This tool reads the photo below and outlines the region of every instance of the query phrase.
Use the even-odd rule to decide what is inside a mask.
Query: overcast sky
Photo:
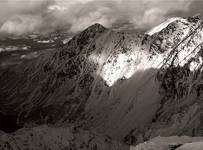
[[[92,24],[96,23],[100,23],[107,27],[111,27],[112,25],[117,23],[124,22],[132,23],[135,29],[142,29],[146,30],[160,23],[169,17],[174,16],[190,16],[194,15],[198,13],[203,14],[203,0],[0,0],[0,34],[12,34],[19,35],[26,34],[34,32],[38,32],[42,33],[51,32],[57,29],[61,29],[66,28],[70,32],[76,33],[82,30]]]

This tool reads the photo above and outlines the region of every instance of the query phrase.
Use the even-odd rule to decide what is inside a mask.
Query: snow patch
[[[178,17],[175,17],[171,18],[161,24],[146,32],[146,34],[152,36],[154,34],[159,32],[165,28],[171,23],[177,20],[182,20],[182,18]]]
[[[41,43],[45,43],[43,44],[49,43],[53,43],[55,41],[51,40],[41,40],[36,42]]]

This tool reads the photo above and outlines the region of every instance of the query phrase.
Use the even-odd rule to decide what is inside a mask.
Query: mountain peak
[[[96,23],[88,27],[89,28],[100,29],[101,28],[106,29],[104,26],[98,23]]]
[[[88,27],[83,31],[79,34],[86,34],[84,35],[88,34],[97,33],[101,33],[107,29],[102,25],[98,23],[96,23]]]
[[[150,30],[146,32],[146,34],[152,36],[154,34],[159,32],[165,28],[170,24],[178,20],[180,20],[184,18],[176,17],[172,17],[174,18],[170,18],[165,21],[162,23],[156,26]]]
[[[77,39],[78,42],[79,40],[78,45],[80,45],[83,47],[86,43],[87,44],[98,35],[99,35],[108,29],[105,28],[105,27],[98,23],[97,23],[95,24],[94,24],[90,26],[83,31],[73,38],[73,39]]]
[[[178,17],[169,19],[165,22],[155,27],[151,30],[147,32],[146,31],[146,35],[150,37],[151,45],[150,50],[151,50],[158,53],[162,53],[167,51],[171,51],[178,43],[182,42],[189,38],[192,33],[196,32],[197,29],[201,27],[203,27],[201,23],[201,19],[198,18],[200,17],[194,16],[193,17],[181,18]]]
[[[181,26],[179,27],[186,26],[192,26],[192,24],[196,24],[201,20],[198,15],[194,15],[196,16],[182,18],[180,17],[173,17],[168,19],[162,23],[156,26],[150,30],[146,32],[146,34],[151,36],[160,32],[163,30],[167,29],[169,26]]]
[[[96,23],[86,28],[83,32],[95,32],[93,33],[98,32],[102,32],[106,30],[106,28],[102,25],[98,23]]]

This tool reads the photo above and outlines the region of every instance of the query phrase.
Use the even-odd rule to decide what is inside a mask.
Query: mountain
[[[19,64],[30,59],[33,59],[39,56],[43,53],[61,47],[71,39],[71,35],[65,31],[59,31],[51,33],[48,35],[41,35],[37,33],[30,34],[30,35],[15,37],[10,37],[12,36],[6,37],[0,37],[0,67],[9,67],[14,65]]]
[[[202,136],[202,123],[203,78],[202,74],[203,62],[203,52],[202,48],[203,34],[203,27],[202,20],[196,17],[190,17],[188,18],[177,18],[168,20],[168,21],[144,34],[137,34],[126,32],[119,32],[108,29],[99,24],[95,24],[91,26],[71,39],[60,48],[55,48],[51,51],[47,51],[36,58],[11,67],[2,68],[0,74],[0,112],[5,116],[10,116],[18,121],[14,125],[21,126],[20,133],[17,130],[14,135],[2,134],[7,140],[5,141],[13,142],[8,137],[15,138],[22,135],[26,137],[29,132],[37,132],[37,137],[44,137],[37,130],[44,133],[55,132],[64,128],[74,128],[82,130],[82,132],[93,132],[99,135],[93,139],[108,137],[119,144],[125,147],[122,143],[133,144],[138,144],[158,136]],[[40,130],[43,124],[50,125],[46,129]],[[53,137],[52,141],[60,141],[60,139]],[[80,141],[80,137],[75,139]],[[17,142],[21,143],[21,139]]]

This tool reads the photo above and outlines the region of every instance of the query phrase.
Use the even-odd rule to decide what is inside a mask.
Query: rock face
[[[93,131],[106,135],[115,140],[123,141],[129,144],[136,144],[150,139],[159,135],[164,136],[181,135],[198,136],[202,136],[203,80],[202,70],[203,66],[203,52],[202,48],[203,36],[203,25],[201,19],[194,18],[182,18],[176,19],[170,22],[163,28],[156,28],[144,35],[136,35],[128,33],[112,31],[98,24],[93,25],[74,37],[63,47],[46,53],[35,59],[10,68],[2,69],[0,73],[0,112],[9,115],[17,115],[18,124],[31,127],[43,124],[48,124],[57,127],[66,127],[72,124],[77,128]]]
[[[173,136],[169,137],[158,137],[154,138],[149,141],[139,144],[136,146],[134,146],[130,147],[130,150],[141,150],[139,149],[146,150],[201,150],[202,148],[202,137],[197,137],[193,138],[185,136],[178,137],[176,136]]]

